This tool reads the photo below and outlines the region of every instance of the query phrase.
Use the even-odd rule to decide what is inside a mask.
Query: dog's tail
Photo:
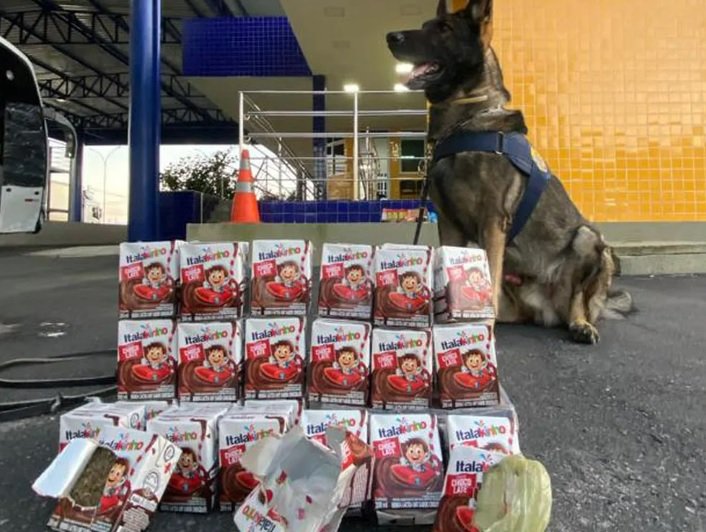
[[[605,304],[601,312],[601,317],[605,319],[623,319],[628,315],[636,310],[631,294],[625,290],[613,290],[609,291]]]

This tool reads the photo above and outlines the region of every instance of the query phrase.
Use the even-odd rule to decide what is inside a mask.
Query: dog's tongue
[[[418,78],[436,70],[436,63],[425,63],[418,65],[416,65],[410,73],[407,82],[408,84]]]

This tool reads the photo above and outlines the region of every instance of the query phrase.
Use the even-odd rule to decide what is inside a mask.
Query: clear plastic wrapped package
[[[543,532],[549,524],[552,501],[550,477],[541,463],[527,459],[520,454],[519,429],[515,408],[505,391],[501,389],[500,402],[497,406],[453,411],[446,416],[440,415],[440,423],[445,440],[444,447],[448,453],[443,495],[437,512],[434,532]]]
[[[477,495],[476,510],[471,524],[480,532],[543,532],[547,527],[551,516],[552,496],[550,477],[542,464],[521,456],[511,456],[504,459],[485,473],[483,484]]]

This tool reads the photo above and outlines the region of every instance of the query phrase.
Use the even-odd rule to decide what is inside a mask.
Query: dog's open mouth
[[[414,67],[409,76],[406,83],[407,87],[414,90],[424,88],[427,82],[431,81],[439,77],[443,70],[440,64],[435,62],[424,62],[426,63],[415,64]]]

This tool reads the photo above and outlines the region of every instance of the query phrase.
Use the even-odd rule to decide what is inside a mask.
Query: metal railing
[[[402,140],[426,139],[426,106],[420,98],[418,108],[400,107],[393,99],[389,105],[381,105],[381,100],[388,96],[399,98],[400,93],[395,91],[363,91],[357,92],[335,91],[255,90],[239,92],[239,149],[260,145],[265,146],[268,150],[251,150],[256,187],[262,196],[289,199],[294,188],[296,200],[319,199],[327,196],[333,182],[345,190],[350,180],[351,199],[371,199],[388,194],[393,180],[405,181],[420,177],[417,168],[424,160],[423,155],[405,156],[401,150]],[[414,160],[416,169],[392,176],[389,167],[392,160]],[[379,139],[399,139],[398,153],[381,153]],[[333,153],[332,144],[352,139],[352,148],[347,154]],[[325,96],[329,110],[314,110],[312,103],[315,95]],[[324,131],[313,131],[313,119],[318,117],[327,119],[329,128]],[[371,127],[371,122],[383,121],[383,127]],[[372,100],[375,108],[369,108],[364,104]],[[349,127],[340,124],[350,119]],[[346,169],[341,173],[335,170]]]

